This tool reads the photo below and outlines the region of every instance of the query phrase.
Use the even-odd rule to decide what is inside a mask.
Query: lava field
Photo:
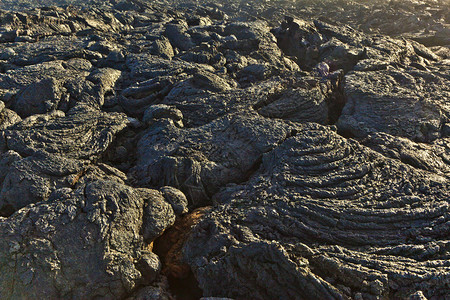
[[[258,0],[254,1],[134,0],[0,0],[0,299],[238,300],[243,299],[371,299],[450,300],[450,4],[448,0],[356,0]]]

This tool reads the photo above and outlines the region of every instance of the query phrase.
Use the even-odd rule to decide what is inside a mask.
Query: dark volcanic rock
[[[180,129],[169,119],[164,119],[150,127],[138,143],[137,147],[138,161],[132,175],[140,185],[157,186],[171,185],[180,189],[186,194],[191,205],[197,206],[208,202],[209,198],[217,192],[219,188],[230,182],[241,182],[247,179],[250,174],[258,168],[262,154],[272,149],[289,136],[295,127],[283,122],[264,118],[253,112],[225,116],[201,127],[188,129]]]
[[[148,125],[152,125],[156,121],[162,119],[169,119],[173,120],[175,124],[179,127],[183,127],[183,116],[182,112],[174,107],[163,104],[155,104],[157,105],[152,105],[148,107],[148,108],[145,112],[143,117],[143,121]]]
[[[19,68],[13,68],[0,75],[0,98],[3,93],[2,100],[23,116],[28,116],[34,114],[44,113],[58,109],[68,111],[70,93],[64,88],[72,82],[84,83],[92,68],[92,64],[88,60],[82,59],[71,59],[66,61],[61,61],[57,60],[35,64]],[[81,103],[84,99],[79,99]]]
[[[143,236],[146,241],[150,242],[162,234],[167,227],[173,225],[175,218],[174,212],[171,205],[165,201],[161,193],[156,192],[151,190],[142,190],[141,193],[146,199],[150,199],[152,200],[145,203],[143,219],[143,223],[142,232]]]
[[[358,137],[363,137],[369,133],[384,132],[397,136],[406,137],[412,140],[422,142],[429,142],[441,137],[441,127],[449,121],[450,111],[445,103],[450,97],[450,83],[448,75],[413,69],[407,71],[403,70],[388,69],[384,70],[363,72],[357,71],[351,73],[346,76],[345,94],[347,101],[337,125],[339,129]]]
[[[442,298],[448,293],[449,268],[448,263],[448,227],[446,223],[448,207],[448,182],[446,178],[408,166],[392,159],[388,159],[351,140],[346,140],[327,128],[309,124],[264,156],[260,175],[255,175],[247,184],[228,188],[214,197],[219,205],[198,224],[184,250],[185,258],[193,269],[205,296],[221,295],[236,298],[268,299],[281,297],[286,299],[327,298],[404,298],[420,290],[428,297]]]
[[[65,81],[72,79],[76,79],[79,80],[89,74],[92,68],[92,64],[86,59],[73,58],[66,61],[55,60],[34,64],[19,68],[14,68],[7,70],[4,74],[0,74],[0,89],[6,89],[8,90],[25,88],[31,84],[39,82],[43,80],[49,79]]]
[[[66,116],[63,112],[58,111],[54,113],[45,115],[38,115],[27,118],[5,132],[6,140],[8,149],[16,151],[20,154],[25,156],[32,155],[37,152],[41,151],[51,154],[56,154],[68,158],[94,159],[99,157],[107,148],[112,141],[115,134],[125,128],[129,122],[125,115],[114,113],[106,113],[95,110],[88,107],[82,106],[70,110]]]
[[[445,138],[437,140],[431,144],[421,143],[416,143],[406,138],[396,137],[383,133],[376,133],[365,138],[361,143],[388,157],[394,158],[412,166],[416,168],[427,170],[440,175],[449,176],[450,168],[450,151],[449,139]]]
[[[153,42],[152,46],[151,53],[152,54],[160,56],[164,58],[170,59],[174,56],[174,52],[173,48],[168,39],[164,38],[163,38]]]
[[[166,201],[170,203],[175,214],[178,215],[188,212],[188,202],[186,196],[179,190],[170,186],[165,186],[160,189]]]
[[[361,138],[375,132],[384,132],[422,142],[429,142],[441,137],[441,128],[449,121],[449,111],[445,101],[450,97],[448,65],[447,61],[437,62],[437,56],[424,46],[417,43],[380,36],[366,36],[350,28],[333,26],[317,21],[312,23],[288,18],[280,27],[274,30],[280,46],[287,54],[295,56],[299,65],[308,70],[324,75],[339,68],[346,72],[344,90],[345,106],[337,123],[339,130],[344,134]]]
[[[40,82],[32,84],[19,94],[14,104],[14,110],[22,117],[27,117],[34,114],[43,114],[51,111],[56,109],[62,95],[58,83],[55,79],[51,78],[49,79],[40,81]]]
[[[295,56],[300,67],[306,70],[311,70],[318,62],[323,61],[332,66],[333,70],[342,69],[347,72],[353,68],[353,67],[363,55],[364,48],[358,44],[363,37],[360,33],[349,28],[341,28],[335,27],[319,22],[312,23],[287,17],[285,22],[278,28],[274,30],[274,34],[277,36],[280,47],[287,55]]]
[[[53,154],[41,153],[11,163],[5,172],[6,176],[0,180],[1,185],[0,200],[0,214],[8,215],[17,210],[30,204],[39,202],[47,199],[54,190],[65,187],[74,188],[84,185],[89,182],[101,179],[106,180],[115,181],[123,184],[126,177],[123,173],[112,167],[103,164],[93,165],[86,161],[82,161],[63,158]],[[20,157],[18,154],[11,151],[8,156]]]
[[[188,27],[186,22],[179,22],[178,24],[172,23],[173,24],[168,24],[165,29],[164,34],[169,40],[173,46],[185,51],[186,51],[193,47],[194,45],[189,34],[186,31]]]
[[[122,298],[140,284],[150,283],[139,268],[143,263],[150,269],[152,264],[141,262],[138,266],[137,262],[149,256],[142,250],[143,238],[140,234],[143,219],[144,203],[152,201],[149,191],[145,193],[117,183],[106,181],[97,181],[75,190],[66,188],[55,191],[48,201],[22,209],[9,218],[0,220],[0,230],[2,234],[0,257],[1,264],[0,291],[2,298],[82,298],[86,299],[103,298]]]
[[[225,88],[221,91],[213,92],[214,87],[207,85],[210,81],[198,83],[195,78],[183,81],[173,87],[170,93],[165,97],[163,102],[176,107],[183,112],[183,124],[187,127],[201,126],[227,114],[254,109],[263,116],[271,118],[277,118],[300,122],[316,122],[324,124],[335,122],[337,117],[336,112],[341,110],[344,104],[343,93],[343,77],[340,71],[325,77],[309,76],[299,76],[294,73],[287,73],[285,77],[275,77],[268,80],[259,82],[245,88]]]
[[[449,7],[444,0],[377,0],[367,1],[295,0],[247,1],[137,0],[0,0],[0,299],[338,299],[447,299],[450,294],[449,235],[450,124]]]
[[[167,281],[167,279],[166,279],[149,286],[147,286],[140,289],[131,296],[132,297],[127,298],[127,300],[169,300],[173,299],[173,297],[168,290],[169,290],[169,285]]]
[[[13,111],[9,109],[7,109],[2,101],[0,101],[0,130],[3,130],[21,121],[21,119],[19,115]]]
[[[343,74],[341,70],[322,77],[306,77],[300,78],[289,84],[279,91],[265,99],[255,104],[254,108],[263,116],[288,120],[302,123],[307,122],[314,122],[324,124],[334,123],[344,104],[343,87]]]

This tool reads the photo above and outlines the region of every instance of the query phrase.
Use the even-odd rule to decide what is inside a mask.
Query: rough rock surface
[[[43,114],[50,111],[58,106],[61,96],[60,88],[58,87],[58,83],[55,79],[51,78],[30,85],[18,95],[16,100],[14,104],[14,108],[22,117],[26,117],[35,114]]]
[[[0,101],[0,130],[3,130],[21,121],[21,119],[19,115],[15,112],[9,109],[5,108],[5,107],[4,103]]]
[[[7,214],[15,211],[30,204],[39,202],[43,200],[47,200],[49,196],[54,190],[65,187],[70,188],[75,188],[94,180],[112,180],[120,183],[124,183],[126,175],[114,168],[104,164],[93,165],[86,161],[68,159],[54,155],[42,153],[22,159],[16,152],[11,151],[3,155],[3,161],[7,162],[12,161],[9,165],[9,167],[4,173],[6,176],[0,180],[1,189],[0,194],[0,214]],[[9,159],[14,156],[14,160]]]
[[[142,265],[149,269],[154,267],[148,254],[142,250],[144,242],[140,230],[145,224],[144,205],[154,200],[151,196],[151,191],[138,190],[110,181],[96,181],[74,190],[67,188],[56,190],[48,201],[26,207],[0,223],[0,230],[2,234],[0,257],[1,268],[0,292],[3,299],[60,298],[121,298],[141,284],[149,283]]]
[[[376,133],[361,141],[361,143],[373,149],[387,157],[394,158],[412,166],[416,168],[423,169],[441,175],[448,177],[450,169],[449,148],[450,146],[448,138],[439,139],[430,144],[422,143],[417,143],[405,138],[397,137],[382,133]]]
[[[248,1],[136,0],[0,0],[0,299],[365,299],[447,299],[450,294],[450,219],[450,53],[448,0],[377,0],[369,1],[295,0]]]
[[[139,185],[160,186],[170,185],[179,188],[186,194],[191,205],[196,206],[207,204],[211,196],[218,192],[219,188],[228,183],[244,181],[259,165],[263,153],[268,152],[279,144],[291,134],[291,129],[288,124],[278,121],[267,119],[253,112],[246,114],[237,114],[224,117],[203,126],[189,129],[180,129],[167,119],[153,125],[144,134],[137,146],[138,161],[133,173]]]
[[[386,298],[405,298],[420,290],[428,297],[439,299],[447,295],[450,270],[448,263],[448,180],[444,177],[416,169],[381,155],[351,140],[346,140],[327,128],[309,125],[304,127],[274,150],[264,155],[261,172],[244,185],[228,188],[215,196],[216,203],[221,204],[203,219],[196,228],[185,248],[185,258],[191,265],[206,296],[223,295],[239,299],[244,298],[266,299],[275,298],[359,298],[367,299]]]
[[[430,72],[415,69],[405,70],[388,69],[368,72],[354,71],[346,76],[345,92],[347,103],[337,124],[341,130],[355,136],[362,137],[368,133],[383,132],[397,136],[406,137],[414,141],[425,142],[430,142],[442,136],[441,132],[443,125],[449,123],[450,113],[447,99],[450,99],[450,73]]]
[[[103,153],[112,141],[115,134],[125,128],[129,122],[126,116],[116,113],[107,113],[95,110],[85,107],[76,107],[65,114],[59,110],[54,113],[42,115],[35,115],[26,119],[5,131],[6,142],[8,149],[13,150],[22,155],[31,155],[41,151],[49,154],[58,155],[69,158],[94,159]]]

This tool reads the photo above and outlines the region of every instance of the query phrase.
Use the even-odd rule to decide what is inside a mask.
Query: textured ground
[[[0,299],[297,299],[450,299],[450,68],[449,1],[257,1],[215,1],[57,1],[1,1],[0,20]]]

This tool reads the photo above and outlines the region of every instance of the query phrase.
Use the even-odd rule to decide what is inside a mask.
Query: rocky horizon
[[[310,0],[289,1],[117,0],[104,1],[56,0],[28,1],[2,0],[0,10],[0,299],[206,299],[450,299],[450,6],[447,0],[350,1]]]

